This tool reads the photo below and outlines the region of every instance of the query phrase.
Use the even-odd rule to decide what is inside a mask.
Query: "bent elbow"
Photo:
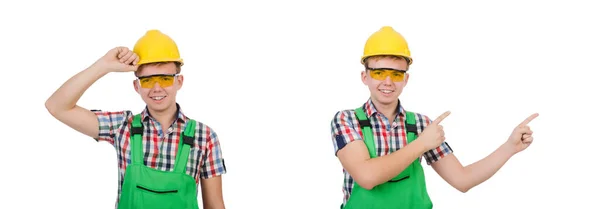
[[[457,188],[456,189],[463,193],[467,193],[472,187],[464,185],[459,185],[455,187]]]
[[[49,98],[45,103],[45,107],[48,112],[54,117],[60,117],[58,116],[63,114],[62,113],[70,110],[74,108],[66,108],[60,105],[63,105],[59,103],[58,103],[55,98]]]
[[[368,177],[362,177],[354,179],[359,186],[367,190],[370,190],[374,188],[374,187],[378,185],[375,183],[375,179]]]
[[[45,102],[45,106],[46,110],[52,115],[55,116],[56,110],[55,112],[55,108],[54,108],[50,99],[49,99]]]
[[[368,183],[364,183],[366,182],[361,183],[357,182],[358,185],[364,189],[368,190],[372,190],[374,188],[374,184]]]

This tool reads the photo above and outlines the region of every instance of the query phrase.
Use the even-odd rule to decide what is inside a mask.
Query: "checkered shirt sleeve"
[[[203,130],[196,134],[205,134],[206,144],[202,160],[201,174],[201,178],[207,179],[213,177],[222,175],[226,173],[226,168],[224,160],[220,143],[217,135],[215,131],[211,128],[205,125],[201,126]]]
[[[335,114],[333,119],[331,122],[331,132],[334,148],[334,153],[337,157],[337,152],[349,143],[358,140],[362,140],[362,131],[353,125],[358,122],[353,113],[349,110],[342,110],[344,111],[339,111]]]
[[[93,139],[100,141],[104,141],[108,142],[114,146],[115,141],[114,136],[116,131],[123,130],[120,128],[124,123],[126,119],[132,114],[131,111],[111,111],[91,110],[97,116],[99,128],[99,133],[98,137]]]

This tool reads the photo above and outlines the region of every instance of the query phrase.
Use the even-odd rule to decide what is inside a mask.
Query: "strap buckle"
[[[371,127],[370,121],[368,119],[366,120],[361,120],[359,119],[358,121],[361,127]]]
[[[132,126],[131,129],[131,133],[135,135],[136,134],[142,134],[143,132],[143,127],[136,127]]]
[[[411,132],[415,134],[416,135],[418,134],[417,127],[415,124],[405,124],[407,132]]]
[[[184,135],[183,138],[183,143],[189,145],[191,148],[194,144],[194,138],[186,135]]]

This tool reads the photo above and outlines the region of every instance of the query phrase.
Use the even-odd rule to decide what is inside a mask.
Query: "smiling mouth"
[[[165,96],[156,96],[152,97],[149,97],[152,99],[156,101],[159,101],[167,97]]]
[[[395,91],[393,90],[389,90],[379,89],[380,92],[388,94],[389,93],[391,93]]]

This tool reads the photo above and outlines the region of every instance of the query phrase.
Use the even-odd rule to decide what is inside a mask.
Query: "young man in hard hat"
[[[64,83],[46,102],[47,109],[55,118],[74,129],[99,141],[105,141],[114,146],[117,152],[119,172],[119,186],[116,207],[120,209],[147,208],[199,208],[197,197],[200,184],[204,208],[224,208],[221,177],[226,171],[220,145],[215,131],[205,124],[186,117],[176,99],[177,91],[181,88],[184,80],[180,73],[183,63],[176,43],[167,35],[157,30],[150,30],[138,40],[132,51],[125,47],[117,47],[111,50],[93,64]],[[133,82],[133,87],[147,105],[140,113],[136,114],[129,110],[115,111],[90,110],[75,105],[86,89],[103,76],[112,72],[134,72],[136,78]]]
[[[344,180],[343,190],[344,198],[341,207],[348,209],[361,209],[368,208],[387,209],[432,208],[432,202],[428,196],[423,169],[421,165],[421,156],[449,184],[462,192],[466,192],[473,187],[489,179],[512,156],[528,147],[533,140],[532,132],[527,124],[538,115],[533,114],[515,128],[506,142],[484,159],[465,167],[458,161],[449,145],[445,140],[444,131],[440,124],[451,112],[445,112],[433,121],[426,115],[407,110],[399,101],[399,96],[409,80],[408,70],[413,61],[406,41],[403,36],[387,25],[371,35],[366,42],[361,62],[366,69],[362,73],[362,81],[370,90],[370,97],[363,105],[353,109],[338,111],[331,122],[331,132],[335,153],[343,166]]]

